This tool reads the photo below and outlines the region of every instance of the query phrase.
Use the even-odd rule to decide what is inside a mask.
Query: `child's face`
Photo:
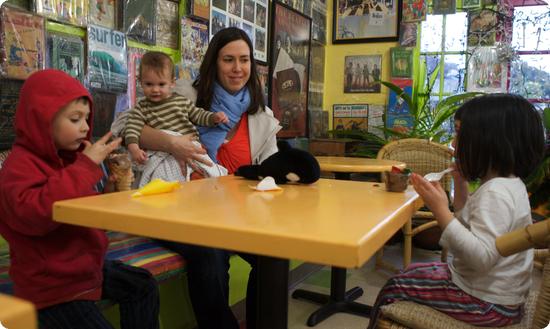
[[[457,145],[459,130],[460,132],[461,121],[455,119],[454,124],[454,128],[455,134],[454,132],[454,137],[451,142],[451,146],[455,151]]]
[[[74,100],[59,110],[54,117],[52,127],[52,133],[56,150],[67,150],[74,151],[79,148],[83,141],[87,139],[87,135],[90,128],[87,121],[90,113],[89,104],[84,102],[83,100]]]
[[[175,83],[169,68],[164,68],[162,74],[158,74],[157,72],[153,70],[145,67],[141,73],[140,81],[145,97],[149,100],[153,102],[159,102],[168,98],[172,95],[172,88],[174,87]]]

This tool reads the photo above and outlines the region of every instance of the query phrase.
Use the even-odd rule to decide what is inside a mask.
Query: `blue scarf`
[[[250,97],[248,89],[246,86],[235,94],[231,94],[216,82],[214,85],[214,95],[211,106],[210,111],[215,112],[223,111],[227,116],[230,121],[226,124],[219,124],[213,127],[198,127],[201,142],[206,149],[210,158],[217,163],[216,156],[219,148],[224,141],[227,134],[240,120],[242,114],[246,112],[250,104]]]

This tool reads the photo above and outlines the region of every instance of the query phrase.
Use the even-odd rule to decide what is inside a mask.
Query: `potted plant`
[[[429,97],[439,74],[439,64],[430,75],[425,75],[428,77],[426,85],[420,83],[414,83],[412,96],[406,93],[403,89],[388,81],[379,81],[392,91],[406,103],[413,118],[413,127],[409,129],[390,129],[384,128],[386,135],[394,138],[415,138],[428,139],[440,143],[444,143],[450,140],[451,136],[445,128],[445,123],[449,121],[459,107],[466,101],[484,93],[476,92],[466,92],[449,96],[439,102],[433,107],[429,100]],[[421,64],[420,70],[425,72],[425,65]]]
[[[536,214],[541,215],[540,219],[550,216],[550,141],[547,137],[545,155],[541,163],[525,181],[528,191],[530,194],[530,201],[532,209],[534,209]],[[550,107],[546,107],[543,112],[543,122],[547,131],[550,131]]]

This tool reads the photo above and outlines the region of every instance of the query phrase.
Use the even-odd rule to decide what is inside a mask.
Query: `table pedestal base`
[[[331,294],[329,295],[298,289],[293,292],[292,297],[296,299],[305,299],[323,305],[316,311],[311,314],[307,321],[307,325],[311,327],[316,325],[327,318],[336,313],[343,312],[360,316],[369,317],[370,315],[371,307],[354,301],[364,293],[361,287],[354,287],[346,292],[345,288],[346,280],[346,268],[332,267],[331,274]]]

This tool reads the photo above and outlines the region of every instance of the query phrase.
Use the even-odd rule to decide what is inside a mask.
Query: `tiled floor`
[[[372,259],[361,268],[348,271],[347,285],[348,289],[355,286],[363,287],[364,293],[357,301],[372,305],[379,290],[391,274],[382,270],[374,270],[374,259]],[[296,300],[290,297],[289,300],[289,328],[294,329],[300,329],[311,328],[306,325],[307,319],[312,312],[316,310],[318,306],[312,303],[300,300]],[[314,329],[365,329],[368,324],[369,319],[362,317],[341,313],[339,313],[318,324]],[[328,293],[330,288],[330,267],[326,267],[320,271],[311,276],[297,287],[313,291]],[[385,247],[384,259],[397,267],[401,267],[401,244],[396,244]],[[440,256],[438,252],[429,251],[421,249],[413,249],[413,261],[434,261],[439,260]]]

